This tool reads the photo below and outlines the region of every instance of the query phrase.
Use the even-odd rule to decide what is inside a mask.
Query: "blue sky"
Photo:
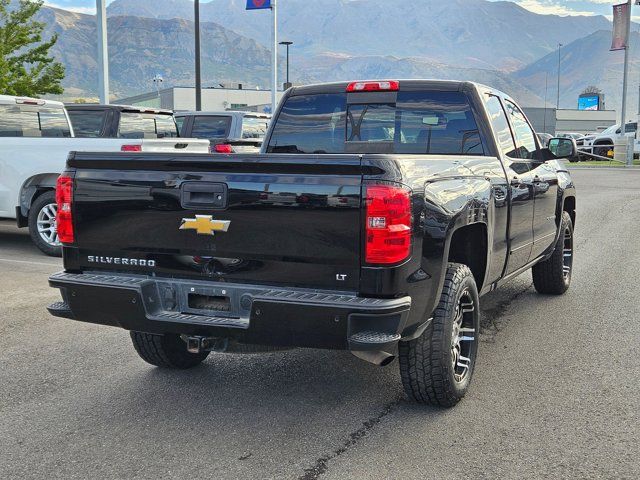
[[[537,13],[546,14],[569,15],[589,15],[600,14],[610,16],[612,10],[611,6],[615,3],[623,3],[624,0],[610,1],[612,0],[514,0],[521,6]],[[47,0],[46,3],[57,7],[80,11],[84,13],[95,13],[95,0]],[[113,0],[107,0],[108,5]],[[640,12],[640,7],[635,8]],[[286,0],[282,3],[286,4]]]

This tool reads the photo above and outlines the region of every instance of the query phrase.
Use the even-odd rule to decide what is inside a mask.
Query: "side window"
[[[505,104],[514,132],[518,156],[519,158],[528,159],[533,159],[537,150],[537,145],[535,139],[535,135],[528,123],[525,116],[515,104],[507,100]]]
[[[499,98],[493,95],[489,95],[486,103],[487,109],[491,119],[492,125],[496,135],[499,147],[505,155],[514,158],[518,158],[515,144],[504,109]]]

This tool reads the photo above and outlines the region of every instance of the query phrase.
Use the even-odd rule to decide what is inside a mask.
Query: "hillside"
[[[351,56],[390,55],[401,58],[416,57],[449,65],[512,70],[523,67],[555,49],[558,42],[567,44],[593,31],[611,28],[611,23],[603,17],[565,17],[535,14],[511,2],[491,2],[484,0],[393,0],[287,0],[281,2],[279,12],[280,36],[296,43],[291,53],[295,56],[330,52],[347,54]],[[215,22],[267,46],[270,38],[269,12],[245,12],[246,0],[213,0],[201,5],[201,16],[203,20]],[[132,0],[115,0],[109,7],[109,15],[124,14],[155,18],[193,18],[193,2],[189,0],[155,0],[151,2]]]
[[[602,89],[606,96],[607,109],[620,110],[623,75],[624,51],[609,52],[612,31],[602,30],[567,45],[561,49],[561,108],[577,108],[577,96],[589,85],[595,85]],[[556,104],[558,57],[555,51],[513,74],[515,79],[540,97],[544,97],[545,81],[545,74],[548,75],[549,83],[548,97],[550,106]],[[628,102],[629,110],[634,116],[637,112],[638,98],[638,78],[640,78],[640,34],[633,31],[630,60]]]
[[[193,36],[193,22],[179,19],[165,20],[127,16],[119,16],[108,19],[110,70],[112,96],[124,96],[153,90],[152,78],[159,73],[165,77],[165,86],[176,85],[190,85],[194,84],[193,61],[194,55]],[[54,55],[66,66],[66,77],[64,83],[67,97],[96,95],[97,89],[97,40],[95,17],[46,7],[39,14],[39,20],[47,25],[45,37],[57,32],[60,38],[53,50]],[[270,68],[270,52],[254,41],[213,23],[203,23],[202,28],[202,55],[203,77],[208,85],[242,81],[267,87]]]
[[[154,88],[151,78],[160,73],[164,79],[164,87],[194,84],[193,51],[193,22],[176,18],[167,20],[127,16],[111,16],[108,25],[109,33],[111,89],[113,96],[122,97],[150,91]],[[512,93],[514,97],[529,105],[542,102],[503,72],[486,69],[453,67],[419,58],[401,58],[390,56],[352,56],[326,54],[301,58],[292,66],[292,77],[299,83],[374,77],[419,78],[444,78],[467,79],[495,85]],[[254,41],[214,23],[202,23],[203,84],[211,86],[221,83],[243,83],[249,87],[258,85],[268,89],[269,83],[270,61],[269,51]],[[47,26],[46,36],[57,32],[60,39],[53,52],[66,66],[68,72],[64,82],[66,90],[64,98],[93,97],[97,94],[96,32],[95,17],[46,7],[41,11],[40,18]]]

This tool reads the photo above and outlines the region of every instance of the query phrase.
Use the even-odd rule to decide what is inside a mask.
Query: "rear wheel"
[[[36,246],[45,254],[51,256],[61,256],[61,244],[58,237],[56,221],[57,207],[54,191],[47,191],[35,199],[31,206],[28,217],[28,226],[31,238]]]
[[[466,265],[450,263],[447,269],[445,282],[439,303],[430,324],[422,335],[416,339],[406,342],[401,342],[399,348],[399,359],[402,381],[407,395],[417,402],[450,407],[458,403],[465,395],[473,373],[477,353],[479,326],[479,303],[477,287],[471,271]]]
[[[177,334],[169,334],[161,335],[132,331],[130,334],[135,349],[139,356],[146,362],[161,368],[182,369],[188,369],[196,366],[206,359],[210,352],[203,352],[195,354],[188,352],[186,343]]]
[[[567,291],[570,285],[573,265],[573,226],[571,218],[567,212],[563,212],[562,219],[560,227],[561,231],[552,256],[546,260],[535,265],[532,269],[533,280],[535,289],[540,293],[547,294],[561,295]]]

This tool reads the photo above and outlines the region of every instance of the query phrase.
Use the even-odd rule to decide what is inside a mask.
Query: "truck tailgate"
[[[68,166],[75,176],[73,207],[76,242],[82,249],[65,249],[67,270],[115,271],[233,282],[353,290],[358,289],[361,236],[361,192],[362,174],[361,157],[357,155],[316,156],[276,155],[199,155],[74,153],[69,159]]]
[[[142,151],[146,153],[209,153],[209,148],[210,144],[209,140],[190,138],[162,138],[160,139],[142,139]]]

